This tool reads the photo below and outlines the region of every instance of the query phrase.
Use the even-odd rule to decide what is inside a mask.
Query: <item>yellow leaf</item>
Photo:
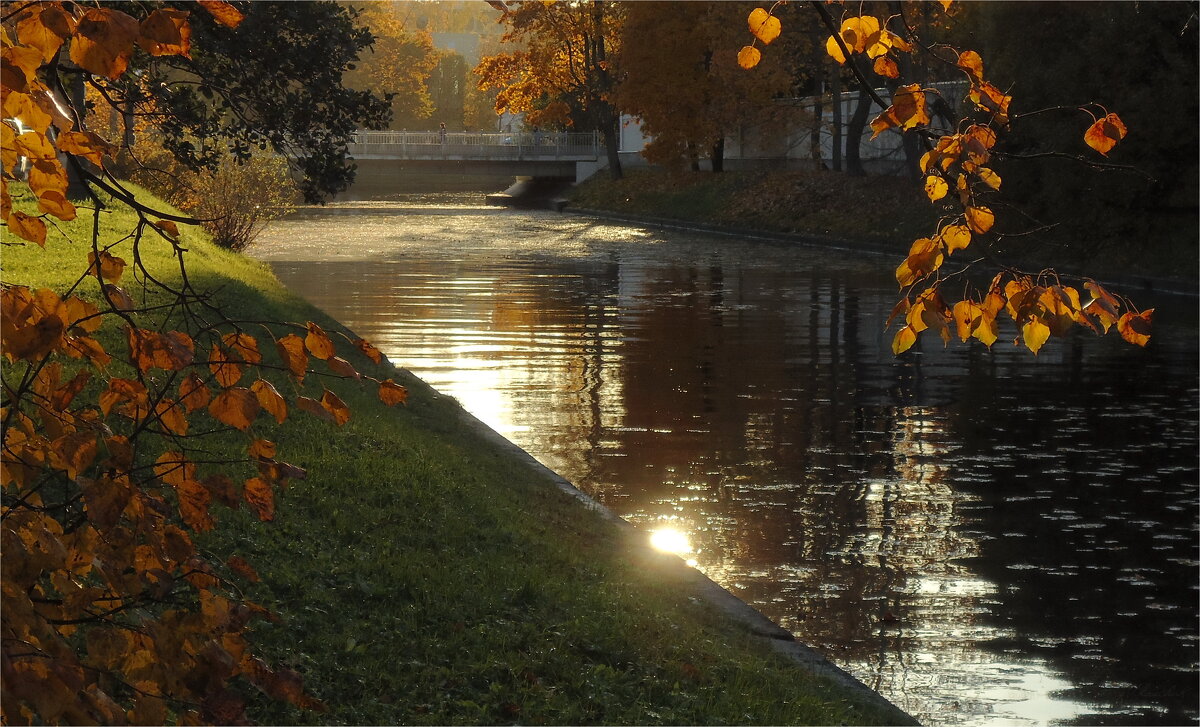
[[[971,240],[971,233],[968,227],[960,224],[946,226],[942,231],[941,237],[946,246],[948,253],[951,254],[955,251],[961,249],[965,249],[969,244]]]
[[[233,6],[223,0],[198,0],[198,4],[210,13],[214,19],[220,24],[230,28],[236,28],[244,18],[244,15]]]
[[[1085,132],[1084,141],[1095,150],[1106,156],[1117,143],[1127,135],[1127,129],[1116,113],[1108,113],[1105,117],[1097,120]]]
[[[932,203],[946,196],[948,192],[948,186],[945,180],[939,176],[935,175],[930,175],[926,177],[924,188],[926,194]]]
[[[972,334],[974,325],[980,318],[982,310],[978,304],[969,300],[961,300],[953,306],[953,316],[956,326],[957,333],[961,341],[965,342]]]
[[[1001,185],[1001,178],[997,173],[990,169],[985,167],[980,167],[976,172],[982,182],[994,190],[999,190]]]
[[[770,43],[779,36],[781,29],[780,21],[762,8],[755,8],[748,17],[748,23],[750,31],[755,37],[766,45]]]
[[[840,64],[844,64],[846,60],[845,56],[842,52],[841,48],[834,36],[830,36],[827,40],[825,46],[827,54]]]
[[[1036,355],[1039,350],[1048,339],[1050,335],[1050,328],[1038,318],[1032,318],[1021,327],[1023,340],[1027,348]]]
[[[917,339],[917,332],[910,326],[905,326],[898,331],[895,336],[893,341],[892,348],[894,354],[899,355],[913,346]]]
[[[985,233],[992,228],[994,221],[994,215],[990,209],[985,207],[968,207],[966,211],[966,216],[967,222],[973,232],[980,234]]]
[[[748,70],[755,67],[761,61],[761,52],[753,46],[747,45],[740,50],[737,57],[739,66],[744,69]]]

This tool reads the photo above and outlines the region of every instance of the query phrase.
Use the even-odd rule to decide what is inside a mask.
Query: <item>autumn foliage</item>
[[[139,19],[115,8],[54,2],[15,4],[5,11],[3,30],[3,210],[7,244],[45,244],[58,221],[70,221],[87,208],[95,218],[87,268],[66,292],[6,284],[0,290],[0,322],[4,362],[0,543],[3,553],[0,709],[5,723],[246,723],[244,684],[304,708],[322,710],[321,703],[305,692],[298,672],[269,665],[255,655],[245,629],[253,618],[275,618],[264,607],[242,598],[238,584],[258,579],[252,564],[236,556],[217,563],[198,550],[192,535],[213,529],[219,508],[246,508],[261,521],[273,520],[278,490],[306,473],[279,458],[274,443],[261,435],[271,422],[284,425],[297,409],[341,427],[352,415],[346,404],[326,387],[302,389],[306,377],[346,377],[377,382],[380,400],[393,405],[406,400],[403,386],[362,374],[338,354],[334,339],[315,323],[291,326],[228,320],[188,281],[178,216],[145,207],[104,167],[118,147],[82,125],[83,110],[72,105],[66,77],[81,78],[102,92],[121,79],[136,52],[152,57],[191,54],[189,12],[209,12],[218,23],[233,28],[244,17],[235,7],[219,0],[202,0],[192,11],[158,6]],[[123,244],[132,245],[133,259],[120,258],[98,233],[106,199],[133,208],[138,221]],[[155,277],[140,255],[147,245],[167,245],[177,259],[183,283],[177,288]],[[14,209],[8,184],[23,164],[39,215]],[[89,187],[88,207],[69,200],[66,162]],[[348,343],[378,365],[383,356],[365,340]]]
[[[900,322],[891,347],[897,355],[911,348],[923,332],[930,331],[944,342],[975,339],[989,347],[1001,337],[997,318],[1005,312],[1018,329],[1014,341],[1036,354],[1051,336],[1064,337],[1077,326],[1102,335],[1114,327],[1124,340],[1143,347],[1149,340],[1153,309],[1141,310],[1087,278],[1081,286],[1066,285],[1054,271],[1025,272],[999,262],[993,244],[1004,237],[996,212],[1003,179],[991,166],[1003,138],[1014,122],[1010,96],[986,74],[983,60],[977,51],[926,45],[901,14],[878,16],[861,12],[864,6],[847,6],[838,22],[822,2],[810,3],[830,31],[824,49],[833,62],[850,68],[881,109],[870,123],[874,136],[887,132],[916,135],[925,150],[918,164],[926,197],[944,213],[934,233],[913,242],[895,274],[903,295],[887,323]],[[940,90],[917,83],[902,83],[899,60],[920,53],[955,69],[968,82],[963,115],[952,129],[934,126],[929,108]],[[1083,143],[1106,156],[1128,133],[1118,114],[1088,103],[1078,109],[1093,120],[1083,133]],[[782,32],[777,3],[769,9],[755,8],[746,19],[753,40],[739,52],[739,65],[748,70],[758,65],[762,56],[757,44],[769,45]],[[875,74],[898,81],[888,104],[868,85],[862,67],[869,64]],[[988,285],[978,286],[970,272],[986,263],[1000,267]],[[953,303],[945,299],[954,280],[961,280],[962,297]],[[960,266],[946,266],[955,253]],[[942,10],[950,10],[951,1],[941,0]]]

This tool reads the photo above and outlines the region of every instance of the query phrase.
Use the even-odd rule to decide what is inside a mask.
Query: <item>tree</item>
[[[946,344],[955,334],[964,342],[973,337],[990,347],[999,337],[997,317],[1006,310],[1018,328],[1017,340],[1035,354],[1051,336],[1065,336],[1077,326],[1102,334],[1115,327],[1124,340],[1143,346],[1149,341],[1153,309],[1138,311],[1130,300],[1118,298],[1089,278],[1082,286],[1092,297],[1085,304],[1077,287],[1066,285],[1055,271],[1029,273],[999,260],[998,243],[1007,236],[1027,234],[1015,217],[997,224],[997,197],[1003,178],[990,166],[1005,153],[1001,143],[1019,118],[1010,108],[1013,98],[993,82],[978,51],[928,44],[915,30],[903,8],[892,4],[893,20],[845,8],[839,23],[822,2],[809,3],[830,32],[825,50],[834,61],[849,68],[865,92],[882,111],[869,124],[874,133],[901,133],[924,148],[919,164],[927,198],[945,212],[934,234],[914,241],[895,275],[904,295],[889,319],[904,318],[891,346],[897,355],[912,347],[924,331],[933,330]],[[895,58],[907,58],[926,53],[936,62],[956,68],[968,85],[963,116],[945,128],[934,127],[930,99],[939,93],[916,82],[897,86],[888,104],[873,90],[860,64],[868,61],[881,76],[901,77]],[[1096,103],[1076,107],[1092,122],[1077,133],[1094,152],[1106,157],[1127,135],[1126,125],[1117,114]],[[770,11],[758,7],[746,18],[753,41],[739,52],[739,64],[746,69],[757,67],[762,54],[756,45],[771,43],[782,31],[775,4]],[[971,278],[977,264],[1000,267],[988,283],[980,285]],[[942,298],[951,281],[963,283],[964,296],[952,306]],[[1097,169],[1121,168],[1110,162],[1077,157]],[[946,265],[956,251],[958,266]],[[951,0],[941,0],[943,10],[951,7]],[[979,257],[963,260],[971,252]]]
[[[409,31],[404,17],[397,14],[397,4],[389,2],[353,4],[358,13],[358,20],[366,25],[375,40],[373,50],[365,55],[347,76],[347,84],[354,88],[382,91],[391,96],[393,120],[391,128],[406,129],[431,128],[437,124],[431,122],[435,109],[429,86],[430,77],[439,63],[439,56],[427,31]]]
[[[654,137],[643,153],[651,161],[677,165],[695,148],[710,150],[713,172],[723,170],[723,142],[727,135],[747,125],[758,125],[770,130],[773,123],[781,122],[787,109],[774,100],[787,92],[791,79],[781,63],[770,58],[756,74],[740,73],[735,62],[737,37],[741,32],[743,10],[734,4],[709,3],[693,8],[667,2],[641,2],[628,5],[622,31],[623,39],[614,60],[619,79],[614,97],[621,110],[641,118],[643,131]]]
[[[235,27],[228,27],[209,14],[173,11],[172,23],[188,20],[187,54],[157,55],[140,49],[114,60],[105,74],[80,71],[68,63],[57,64],[68,85],[85,81],[112,105],[148,122],[161,132],[163,147],[191,169],[216,168],[227,154],[246,161],[254,148],[268,148],[286,157],[301,176],[301,190],[311,202],[350,186],[354,170],[346,163],[349,138],[359,127],[383,128],[389,116],[389,102],[371,92],[349,90],[342,85],[343,76],[372,42],[370,32],[356,25],[354,12],[329,0],[313,2],[261,2]],[[141,13],[140,3],[105,5],[115,12]],[[250,2],[237,5],[249,10]]]
[[[476,68],[480,90],[499,89],[495,104],[496,113],[525,113],[527,124],[543,127],[557,126],[600,131],[606,148],[609,170],[614,180],[621,177],[619,150],[619,113],[612,99],[614,83],[609,57],[616,45],[624,11],[621,5],[595,0],[576,3],[547,3],[531,0],[506,3],[490,3],[502,12],[500,20],[509,28],[502,39],[505,43],[522,44],[522,49],[483,58]]]
[[[254,655],[246,624],[270,613],[240,595],[238,583],[258,578],[252,566],[237,558],[215,563],[197,548],[191,535],[214,527],[214,503],[246,507],[264,522],[274,518],[276,489],[305,472],[277,458],[275,443],[249,434],[255,419],[288,420],[289,402],[271,380],[296,382],[290,405],[340,426],[351,412],[332,391],[306,397],[299,388],[315,358],[333,375],[362,378],[318,325],[229,320],[186,275],[186,250],[177,224],[195,221],[146,206],[107,169],[119,147],[85,125],[81,79],[124,115],[131,100],[173,128],[178,145],[195,123],[237,147],[251,139],[321,139],[331,165],[340,139],[337,122],[354,119],[354,109],[322,109],[306,119],[331,121],[333,129],[303,128],[299,119],[279,119],[281,98],[241,107],[249,81],[294,98],[302,116],[311,91],[295,90],[296,52],[279,60],[280,77],[269,76],[267,60],[204,57],[193,44],[205,22],[234,32],[244,24],[240,10],[220,0],[203,0],[195,14],[167,7],[24,3],[5,11],[0,66],[5,121],[0,124],[0,210],[9,240],[40,245],[83,211],[91,212],[89,264],[66,291],[5,284],[0,289],[0,333],[3,339],[0,540],[4,552],[0,608],[0,709],[5,723],[246,723],[244,684],[305,708],[322,709],[294,670],[273,667]],[[123,240],[101,241],[101,220],[113,205],[130,209],[136,222]],[[147,251],[156,246],[178,265],[180,284],[167,283],[146,266]],[[18,165],[28,164],[28,194],[37,200],[17,209],[9,189]],[[88,202],[78,208],[68,198],[64,161],[79,173]],[[406,391],[390,380],[379,381],[379,396],[387,403],[401,403]],[[210,106],[182,88],[186,79],[221,96]],[[352,44],[309,55],[337,59],[352,56]],[[342,177],[330,169],[310,180],[314,191]],[[215,69],[215,77],[175,75],[166,68]],[[333,94],[322,103],[357,105],[364,97]],[[193,163],[204,163],[205,148],[180,146]],[[378,363],[381,354],[363,340],[353,346]],[[245,80],[220,79],[235,68],[246,70]],[[118,243],[132,248],[131,261],[114,254]]]

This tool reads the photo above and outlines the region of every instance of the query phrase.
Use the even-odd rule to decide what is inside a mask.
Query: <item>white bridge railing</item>
[[[596,160],[601,156],[603,148],[598,133],[540,132],[498,133],[456,133],[389,131],[357,131],[349,148],[350,156],[360,159],[371,159],[523,160],[570,161]]]

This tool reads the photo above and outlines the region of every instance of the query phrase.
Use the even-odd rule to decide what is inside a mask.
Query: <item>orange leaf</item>
[[[191,373],[180,382],[178,390],[179,401],[189,413],[204,407],[209,403],[212,394],[201,378],[194,373]]]
[[[49,63],[57,53],[63,42],[72,35],[75,23],[73,18],[61,8],[52,6],[35,6],[32,13],[16,24],[17,38],[21,44],[35,48],[40,52],[42,61]]]
[[[980,234],[985,233],[992,228],[994,221],[994,215],[990,209],[985,207],[968,207],[966,210],[966,219],[971,231]]]
[[[210,514],[208,509],[211,498],[209,491],[200,483],[194,480],[188,479],[176,484],[176,491],[178,498],[180,514],[185,524],[196,532],[205,532],[212,529],[214,521]]]
[[[229,3],[222,0],[198,0],[198,4],[202,7],[220,24],[230,28],[235,28],[244,20],[244,15]]]
[[[177,240],[180,234],[176,223],[170,220],[160,220],[153,222],[154,226],[166,234],[171,238]]]
[[[756,8],[748,16],[749,31],[766,46],[778,37],[781,31],[781,25],[779,19],[771,15],[762,8]]]
[[[274,516],[274,496],[273,491],[269,483],[255,476],[245,481],[243,492],[244,501],[254,512],[261,521],[271,521]]]
[[[969,50],[960,53],[957,63],[958,67],[963,70],[973,79],[978,81],[982,81],[983,75],[983,64],[980,56],[976,51]]]
[[[177,487],[186,480],[195,480],[195,465],[180,452],[168,451],[158,457],[153,467],[154,474],[166,484]]]
[[[163,398],[155,406],[155,413],[164,428],[180,437],[187,434],[189,423],[182,406],[171,399]]]
[[[750,45],[741,48],[737,56],[738,65],[742,68],[748,70],[754,68],[761,60],[761,52],[756,48]]]
[[[342,426],[349,420],[351,412],[344,402],[334,393],[326,389],[323,394],[320,401],[321,405],[329,412],[338,426]]]
[[[28,157],[32,161],[57,161],[57,151],[44,133],[36,130],[23,133],[15,138],[15,146],[22,156]]]
[[[875,59],[873,66],[874,71],[879,75],[888,78],[894,79],[900,77],[899,69],[896,63],[888,55],[881,55]]]
[[[953,316],[956,326],[956,330],[960,340],[964,342],[971,337],[975,325],[982,314],[982,310],[978,304],[969,300],[961,300],[953,306]]]
[[[1103,155],[1107,156],[1108,152],[1121,140],[1127,135],[1127,129],[1117,114],[1109,112],[1105,117],[1097,120],[1086,130],[1084,137],[1084,142]]]
[[[286,402],[271,383],[263,379],[258,379],[250,387],[255,394],[260,405],[276,419],[277,423],[283,423],[287,416],[287,407]]]
[[[335,356],[328,359],[327,363],[329,367],[334,373],[347,378],[360,379],[360,375],[350,363],[338,357]]]
[[[89,267],[87,274],[95,277],[99,277],[111,283],[119,282],[127,263],[124,259],[116,257],[105,251],[101,251],[98,265],[94,251],[88,254]]]
[[[85,158],[98,166],[102,166],[103,156],[116,154],[116,148],[111,144],[98,135],[90,131],[71,131],[60,134],[55,141],[60,151]]]
[[[76,209],[61,191],[50,189],[42,192],[38,198],[38,207],[39,211],[49,214],[63,221],[70,221],[76,218],[77,214]]]
[[[190,48],[191,30],[187,20],[189,12],[166,8],[158,8],[140,23],[138,44],[152,56],[177,55],[190,58]]]
[[[297,380],[301,381],[305,378],[308,357],[303,339],[294,334],[290,334],[276,342],[276,348],[284,364]]]
[[[334,418],[331,412],[324,408],[320,402],[311,398],[302,396],[296,397],[296,404],[300,409],[318,417],[333,422]]]
[[[244,373],[245,367],[239,363],[240,359],[229,356],[223,347],[218,344],[214,344],[209,356],[209,368],[218,384],[226,388],[236,385],[241,379]]]
[[[276,452],[276,446],[273,442],[263,439],[254,439],[248,447],[248,454],[253,458],[257,458],[274,459]]]
[[[8,215],[7,222],[9,230],[18,237],[34,242],[40,246],[45,247],[47,230],[44,222],[40,219],[29,215],[23,212],[14,210]]]
[[[379,365],[382,361],[382,354],[378,349],[365,339],[359,338],[354,343],[357,349],[374,362]]]
[[[1144,347],[1149,342],[1151,331],[1151,318],[1155,309],[1151,308],[1137,314],[1126,312],[1117,322],[1117,329],[1122,338],[1131,343]]]
[[[112,284],[104,284],[102,288],[105,296],[110,305],[117,310],[126,311],[134,310],[135,304],[131,297],[121,288]]]
[[[70,50],[71,60],[89,72],[115,80],[123,74],[133,51],[134,42],[139,32],[139,24],[135,19],[120,11],[104,7],[94,7],[88,9],[78,23]]]
[[[239,556],[235,555],[230,557],[225,561],[231,570],[251,582],[259,582],[260,578],[256,571],[246,560]]]
[[[242,387],[232,387],[222,392],[209,404],[208,411],[213,417],[225,424],[243,431],[247,430],[261,409],[254,393],[249,389]]]
[[[304,339],[305,347],[310,354],[316,358],[326,360],[335,355],[336,351],[332,342],[320,326],[312,322],[308,322],[307,325],[308,332]]]
[[[378,390],[378,395],[381,401],[390,406],[406,403],[408,393],[405,387],[394,382],[390,378],[380,383]]]

